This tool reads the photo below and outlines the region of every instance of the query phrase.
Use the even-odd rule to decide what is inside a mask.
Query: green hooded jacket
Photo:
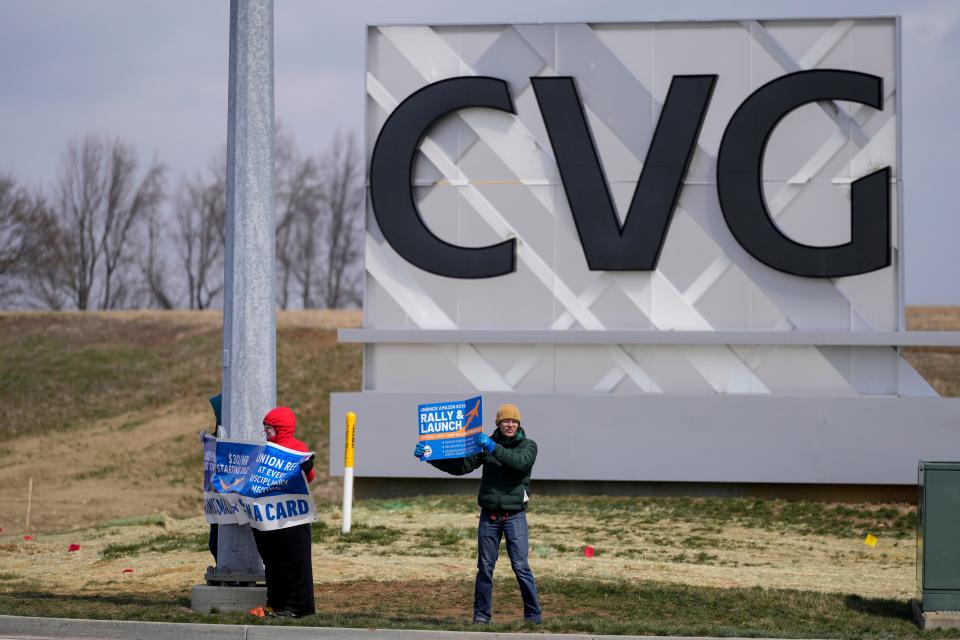
[[[537,455],[537,444],[526,436],[521,426],[513,437],[508,439],[497,428],[491,437],[496,446],[492,454],[488,454],[484,451],[474,455],[463,458],[430,461],[431,465],[453,475],[466,475],[482,465],[482,477],[478,495],[478,504],[483,508],[491,510],[517,511],[526,509],[525,494],[529,497],[531,472]]]

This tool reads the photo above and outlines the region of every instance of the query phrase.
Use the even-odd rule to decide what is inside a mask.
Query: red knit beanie
[[[263,419],[263,424],[279,428],[286,428],[295,429],[296,423],[295,413],[288,407],[281,406],[270,410]]]

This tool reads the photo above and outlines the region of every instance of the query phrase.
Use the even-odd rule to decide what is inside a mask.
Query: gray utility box
[[[923,611],[960,611],[960,462],[940,462],[920,461],[918,473],[919,498],[918,505],[917,559],[918,594]]]

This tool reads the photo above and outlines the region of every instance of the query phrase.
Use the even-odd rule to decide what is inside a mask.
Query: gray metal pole
[[[229,92],[228,104],[227,197],[223,367],[223,425],[226,438],[251,441],[263,440],[262,418],[276,403],[275,247],[273,149],[274,135],[273,0],[232,0],[230,14]],[[216,575],[218,579],[229,581],[230,577],[263,576],[263,568],[249,526],[220,526]]]

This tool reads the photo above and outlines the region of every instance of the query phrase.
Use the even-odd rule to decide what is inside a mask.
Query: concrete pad
[[[214,610],[222,612],[245,612],[256,607],[264,606],[266,602],[266,587],[254,586],[248,587],[228,586],[194,585],[192,589],[191,609],[200,613],[209,613]]]
[[[911,602],[913,608],[915,620],[920,628],[925,630],[946,629],[960,629],[960,611],[922,611],[920,602],[914,598]]]

